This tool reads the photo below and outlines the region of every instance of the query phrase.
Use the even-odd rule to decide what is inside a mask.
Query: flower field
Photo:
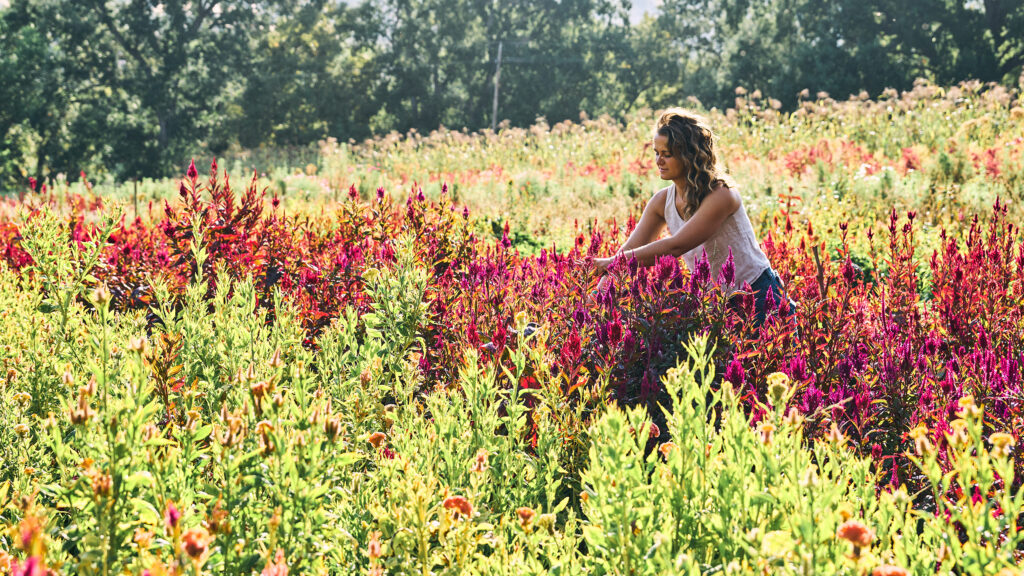
[[[921,83],[912,92],[836,101],[823,94],[785,115],[760,95],[738,90],[735,109],[709,112],[725,157],[770,260],[798,305],[794,320],[751,327],[752,297],[732,311],[711,280],[732,270],[687,269],[670,257],[647,269],[618,261],[609,287],[599,293],[587,257],[609,255],[624,241],[654,189],[649,111],[622,122],[601,118],[476,134],[449,131],[384,137],[358,144],[323,143],[320,163],[264,178],[190,166],[180,181],[147,184],[138,200],[88,179],[29,184],[0,205],[0,574],[66,574],[1021,574],[1024,461],[1017,448],[1024,419],[1024,208],[1024,109],[1016,92],[969,83],[944,89]]]

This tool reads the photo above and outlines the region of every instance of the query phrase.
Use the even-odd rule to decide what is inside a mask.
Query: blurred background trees
[[[390,131],[488,128],[494,119],[524,126],[543,116],[550,122],[577,118],[581,112],[618,116],[638,108],[684,104],[691,96],[707,106],[731,107],[737,86],[773,97],[785,110],[794,108],[803,89],[843,98],[864,91],[874,98],[885,88],[908,89],[919,76],[943,85],[969,79],[1017,85],[1024,62],[1024,2],[1002,0],[663,0],[641,18],[627,0],[326,0],[233,2],[214,0],[8,0],[0,2],[0,190],[22,184],[27,178],[80,173],[123,180],[177,173],[191,156],[212,156],[236,149],[305,147],[329,136],[345,141]],[[501,53],[497,116],[492,118],[499,47]]]

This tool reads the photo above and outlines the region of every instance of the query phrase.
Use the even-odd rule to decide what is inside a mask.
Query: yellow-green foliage
[[[319,336],[315,353],[304,347],[295,311],[277,297],[273,324],[256,298],[251,278],[203,277],[205,250],[197,230],[192,248],[198,272],[182,298],[174,299],[156,282],[150,323],[143,313],[113,315],[106,287],[92,285],[95,243],[63,249],[51,220],[42,215],[24,233],[37,265],[20,277],[0,268],[0,359],[6,372],[0,390],[0,567],[33,561],[65,574],[253,574],[286,564],[291,574],[868,574],[888,564],[915,574],[992,574],[1013,566],[1022,538],[1015,523],[1024,506],[1007,454],[1013,438],[982,435],[977,409],[967,400],[951,437],[951,472],[943,475],[923,430],[913,433],[938,515],[919,505],[929,495],[878,491],[871,462],[849,453],[839,432],[807,445],[797,413],[781,411],[794,391],[785,377],[774,373],[767,385],[770,401],[753,423],[741,391],[718,383],[706,340],[688,343],[688,357],[664,377],[668,443],[654,445],[646,412],[567,399],[548,369],[547,325],[525,337],[524,318],[516,318],[518,345],[501,369],[467,350],[457,380],[424,392],[416,360],[427,344],[416,338],[431,317],[424,303],[427,271],[416,267],[411,240],[399,241],[394,271],[369,273],[367,290],[375,309],[361,315],[349,308]],[[527,372],[538,380],[538,389],[516,386]],[[581,437],[567,438],[582,421],[593,423]]]

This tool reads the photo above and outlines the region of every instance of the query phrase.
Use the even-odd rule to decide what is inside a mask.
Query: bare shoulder
[[[671,186],[659,190],[652,196],[648,203],[649,208],[655,211],[655,213],[664,219],[664,215],[665,205],[667,200],[668,192]]]
[[[742,204],[742,200],[739,191],[730,187],[723,182],[719,182],[717,186],[713,189],[707,198],[714,198],[716,203],[721,205],[725,209],[727,209],[730,214],[740,208]]]

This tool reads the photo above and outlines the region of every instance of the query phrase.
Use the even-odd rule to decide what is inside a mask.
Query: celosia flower
[[[476,473],[484,473],[488,468],[488,452],[484,449],[480,449],[477,453],[470,471]]]
[[[473,508],[468,499],[462,496],[450,496],[443,501],[443,507],[447,509],[453,510],[465,517],[471,517],[473,510]]]
[[[1009,453],[1009,449],[1015,445],[1015,440],[1012,435],[1004,432],[997,432],[990,435],[989,439],[993,446],[991,453],[995,458],[1005,458]]]
[[[547,530],[551,533],[554,527],[556,518],[554,514],[547,513],[545,514],[541,514],[537,519],[537,526]]]
[[[283,549],[278,548],[273,559],[272,563],[268,563],[266,567],[261,572],[261,576],[288,576],[289,570],[285,558]]]
[[[133,535],[133,541],[140,550],[147,550],[151,546],[154,534],[154,533],[140,526],[141,527],[137,527]]]
[[[826,439],[831,443],[838,445],[842,445],[845,441],[845,437],[840,431],[838,427],[834,421],[830,427],[829,431],[826,435]]]
[[[195,560],[199,559],[206,553],[211,539],[209,533],[203,528],[200,527],[187,530],[182,536],[182,550],[190,557]]]
[[[980,416],[982,413],[981,409],[975,404],[973,396],[967,395],[969,396],[962,397],[958,402],[958,407],[957,414],[962,418],[971,418]]]
[[[915,452],[919,455],[924,455],[932,452],[934,447],[927,435],[929,430],[922,424],[911,430],[908,434],[909,437],[914,440]]]
[[[519,519],[520,525],[525,529],[529,526],[536,513],[534,510],[528,507],[520,507],[516,509],[516,513]]]
[[[379,531],[374,531],[370,533],[370,538],[367,547],[367,555],[371,561],[379,559],[382,555],[382,546],[380,540],[380,536],[383,534]]]
[[[112,478],[109,474],[103,473],[96,473],[92,475],[91,483],[91,487],[95,495],[99,497],[105,497],[110,495],[112,488]]]
[[[387,436],[384,432],[378,431],[370,434],[368,438],[368,442],[376,449],[380,448]]]
[[[968,444],[970,440],[967,433],[967,427],[968,423],[962,419],[957,419],[949,423],[952,433],[948,432],[946,433],[946,437],[949,444],[954,447],[965,446]]]
[[[837,531],[837,537],[848,541],[854,545],[855,549],[869,547],[874,537],[874,532],[861,522],[856,520],[848,520],[840,525]]]
[[[11,564],[11,576],[46,576],[48,571],[43,564],[43,560],[36,556],[31,556],[25,560],[23,565],[16,561]]]
[[[768,390],[768,397],[773,406],[779,406],[789,389],[790,377],[784,373],[780,372],[773,372],[767,376]]]
[[[180,512],[172,501],[168,501],[165,511],[165,523],[168,529],[173,531],[178,525],[181,518],[181,514]]]
[[[671,442],[665,442],[659,446],[659,451],[663,457],[667,459],[669,454],[676,448],[675,444]]]
[[[194,162],[194,159],[192,159],[185,175],[191,180],[195,181],[199,175]]]
[[[758,427],[758,430],[760,434],[762,444],[767,445],[771,444],[773,438],[773,434],[777,429],[774,424],[766,422],[761,422]]]

